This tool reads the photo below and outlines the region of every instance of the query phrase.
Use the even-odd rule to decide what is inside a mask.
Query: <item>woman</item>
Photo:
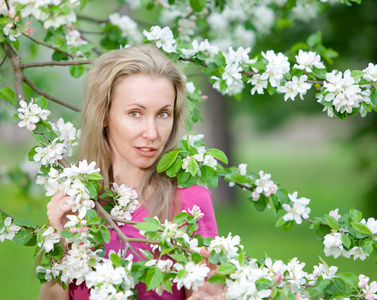
[[[104,179],[102,183],[103,188],[110,187],[110,183],[124,184],[136,190],[139,196],[138,200],[140,205],[133,214],[133,220],[142,221],[145,216],[158,216],[160,220],[172,220],[179,211],[192,209],[194,205],[199,206],[204,214],[203,218],[198,221],[199,228],[197,232],[203,236],[217,236],[217,231],[210,192],[204,187],[195,186],[185,189],[177,187],[176,180],[156,172],[156,166],[160,158],[165,152],[176,148],[182,133],[186,108],[185,87],[184,77],[177,66],[153,45],[140,45],[125,49],[108,52],[96,60],[89,73],[86,80],[84,104],[82,119],[82,131],[79,155],[80,160],[96,161]],[[83,284],[79,286],[71,284],[69,289],[63,290],[60,284],[53,282],[43,284],[39,299],[88,299],[89,291]],[[59,231],[64,230],[67,214],[71,214],[71,206],[66,203],[66,195],[62,191],[53,197],[48,205],[48,215],[51,225]],[[146,291],[144,283],[139,283],[137,287],[139,299],[184,299],[192,293],[188,291],[178,290],[175,285],[172,294],[166,292],[160,297],[153,291]],[[105,245],[107,252],[111,249],[118,251],[120,246],[120,240],[113,231],[110,244]],[[121,228],[128,237],[140,237],[138,231],[131,226],[125,226]],[[148,245],[140,243],[132,245],[136,251],[141,248],[148,249]]]

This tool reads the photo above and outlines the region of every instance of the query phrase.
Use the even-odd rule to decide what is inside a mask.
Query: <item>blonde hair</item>
[[[112,93],[115,87],[124,77],[136,74],[142,74],[165,77],[171,81],[176,91],[176,96],[174,110],[174,121],[171,133],[161,155],[145,174],[139,186],[139,201],[148,209],[150,216],[158,216],[161,220],[172,219],[178,207],[178,200],[176,179],[156,172],[156,166],[161,156],[176,147],[182,133],[186,109],[185,80],[181,70],[154,45],[144,44],[124,49],[110,51],[98,58],[94,63],[86,78],[82,115],[81,138],[79,153],[79,160],[96,161],[97,165],[101,170],[101,174],[104,178],[102,185],[103,189],[110,186],[112,179],[112,172],[110,147],[106,135],[107,116],[111,103]],[[150,199],[145,199],[147,195]]]

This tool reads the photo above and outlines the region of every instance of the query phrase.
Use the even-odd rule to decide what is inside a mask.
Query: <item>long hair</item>
[[[175,148],[182,134],[186,109],[185,78],[180,69],[153,45],[145,44],[123,49],[110,51],[98,58],[94,63],[86,78],[84,93],[84,100],[82,113],[81,136],[79,151],[79,160],[87,159],[89,163],[95,160],[104,179],[101,183],[103,188],[109,187],[113,179],[110,148],[106,134],[106,128],[108,113],[111,104],[113,89],[123,78],[137,74],[165,77],[171,81],[176,91],[176,96],[174,108],[174,120],[171,133],[160,156],[156,161],[146,172],[139,186],[139,202],[148,209],[150,216],[158,216],[161,220],[172,219],[178,207],[178,200],[176,179],[172,179],[163,174],[156,173],[156,165],[163,154]]]

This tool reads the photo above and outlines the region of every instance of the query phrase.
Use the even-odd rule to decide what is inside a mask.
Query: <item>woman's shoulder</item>
[[[194,186],[186,187],[188,188],[178,187],[179,194],[182,195],[189,195],[194,194],[194,195],[199,193],[200,194],[206,194],[211,195],[209,189],[204,186],[196,185],[192,185]]]
[[[186,188],[180,188],[178,189],[180,202],[182,209],[186,209],[189,205],[191,209],[193,205],[196,205],[200,207],[204,205],[206,206],[208,205],[212,206],[212,196],[210,191],[206,187],[198,185],[193,185],[193,186]]]

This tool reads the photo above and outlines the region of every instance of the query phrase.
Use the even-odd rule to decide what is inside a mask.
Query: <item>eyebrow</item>
[[[143,109],[147,109],[146,108],[144,105],[137,103],[131,103],[126,106],[134,106],[132,105],[138,106]],[[161,108],[160,109],[160,110],[170,107],[175,107],[171,104],[168,104],[166,105]]]

